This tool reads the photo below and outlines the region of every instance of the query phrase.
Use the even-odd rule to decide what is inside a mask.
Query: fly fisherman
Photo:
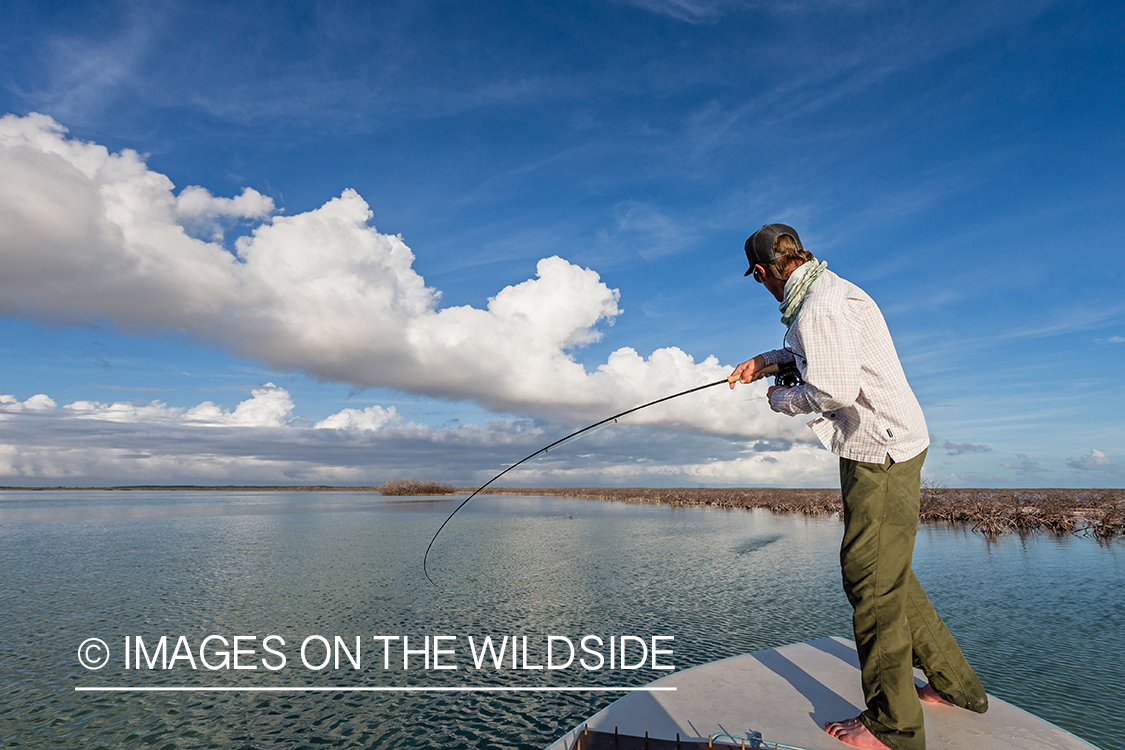
[[[907,382],[883,316],[874,301],[864,291],[830,271],[803,248],[797,232],[785,224],[769,224],[754,233],[744,244],[752,275],[781,303],[782,321],[787,327],[783,349],[765,352],[737,366],[730,377],[731,386],[761,379],[765,368],[794,361],[804,382],[790,388],[772,386],[767,391],[771,409],[789,415],[816,414],[808,424],[827,449],[839,456],[844,528],[840,554],[844,592],[853,608],[853,624],[867,709],[857,717],[825,723],[826,731],[843,742],[864,749],[921,750],[926,747],[921,702],[949,703],[980,713],[987,711],[987,698],[982,685],[912,572],[911,563],[919,512],[920,474],[929,440],[923,413]],[[930,683],[916,689],[911,666],[922,668]]]

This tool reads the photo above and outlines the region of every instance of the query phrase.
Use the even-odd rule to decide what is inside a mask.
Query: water
[[[551,670],[473,669],[466,638],[529,636],[529,665],[542,664],[547,634],[582,637],[674,635],[672,662],[681,669],[718,658],[830,635],[850,637],[850,612],[840,589],[837,556],[841,527],[836,519],[549,498],[479,496],[442,532],[429,561],[438,589],[421,577],[421,553],[454,500],[402,501],[361,493],[286,493],[0,492],[0,620],[1,747],[199,748],[427,747],[541,748],[617,696],[603,693],[75,693],[75,686],[636,686],[668,673],[650,669]],[[1039,535],[988,540],[962,528],[923,525],[918,538],[914,569],[990,692],[1110,750],[1125,750],[1119,729],[1125,718],[1125,544]],[[257,670],[191,670],[183,654],[172,670],[124,669],[124,638],[140,636],[150,645],[169,635],[169,656],[180,634],[195,651],[208,635],[257,637],[241,660]],[[405,671],[394,640],[389,671],[375,636],[408,636],[413,649],[428,635],[452,635],[456,670],[425,670],[418,655]],[[309,635],[363,639],[361,668],[307,670],[300,661],[300,643]],[[76,661],[78,645],[91,636],[105,640],[113,655],[105,668],[89,672]],[[285,669],[264,669],[262,639],[271,633],[284,637]],[[306,656],[318,662],[325,652],[314,641]]]

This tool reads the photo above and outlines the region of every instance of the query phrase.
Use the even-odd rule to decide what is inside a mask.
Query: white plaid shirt
[[[805,383],[796,387],[776,390],[770,402],[772,410],[788,414],[817,413],[821,414],[808,423],[825,447],[838,456],[864,462],[882,464],[888,454],[896,463],[915,457],[930,444],[923,412],[909,386],[883,316],[874,301],[860,288],[827,270],[811,286],[797,316],[785,336],[785,348],[763,353],[767,365],[795,361]]]

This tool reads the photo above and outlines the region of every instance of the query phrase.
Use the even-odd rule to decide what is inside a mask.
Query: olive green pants
[[[882,465],[841,458],[840,467],[843,500],[844,534],[840,552],[844,592],[854,609],[853,624],[866,707],[859,719],[876,737],[893,750],[923,750],[925,744],[922,707],[916,693],[912,667],[920,667],[937,693],[953,704],[981,713],[987,709],[987,698],[982,685],[912,572],[911,563],[919,513],[920,474],[926,451],[907,461],[896,464],[889,456]]]

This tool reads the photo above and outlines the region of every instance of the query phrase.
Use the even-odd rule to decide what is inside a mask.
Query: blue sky
[[[574,3],[6,3],[0,43],[0,245],[5,271],[0,282],[0,484],[220,483],[373,483],[408,474],[472,485],[588,421],[722,376],[734,365],[782,341],[775,301],[744,276],[743,239],[763,222],[795,225],[807,248],[880,302],[933,436],[924,476],[949,486],[1125,486],[1123,261],[1125,13],[1117,3],[1006,2],[936,3],[645,0]],[[800,420],[770,413],[758,385],[691,396],[596,434],[504,478],[526,485],[835,485],[835,463]]]

